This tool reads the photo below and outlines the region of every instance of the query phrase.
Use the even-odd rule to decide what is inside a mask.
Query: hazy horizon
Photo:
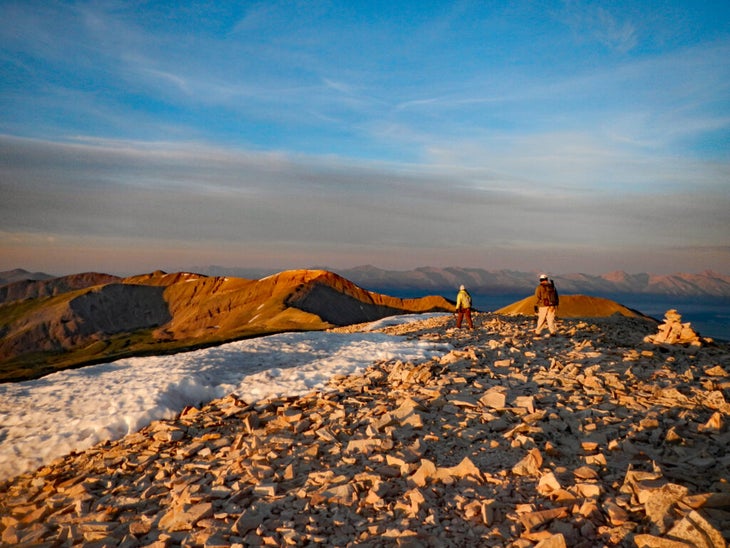
[[[384,271],[397,272],[409,272],[426,268],[455,268],[468,270],[477,269],[492,272],[500,271],[526,273],[547,273],[551,276],[561,276],[579,274],[591,276],[602,276],[624,271],[628,275],[635,275],[646,274],[658,276],[666,276],[683,274],[690,275],[698,275],[708,273],[713,273],[722,276],[730,276],[730,272],[722,272],[709,269],[694,271],[655,272],[645,271],[636,271],[632,272],[616,269],[597,272],[590,272],[585,270],[563,271],[546,271],[538,269],[492,268],[456,265],[437,267],[433,265],[420,265],[413,268],[400,269],[396,268],[390,269],[371,264],[363,264],[346,267],[334,267],[327,265],[316,265],[294,266],[285,268],[242,266],[228,266],[211,264],[209,265],[191,265],[169,268],[152,268],[147,270],[133,271],[122,270],[116,271],[111,271],[95,268],[59,272],[27,268],[21,265],[8,268],[0,268],[0,272],[8,272],[18,269],[24,270],[30,273],[40,273],[59,277],[90,272],[125,277],[147,274],[161,270],[168,273],[184,272],[203,273],[210,270],[235,271],[257,271],[277,273],[289,270],[300,270],[323,269],[335,272],[371,267]]]
[[[730,272],[730,5],[726,2],[586,2],[554,0],[546,2],[369,2],[318,1],[123,3],[110,0],[70,2],[8,0],[0,5],[0,151],[0,271],[18,267],[57,274],[87,271],[137,273],[213,264],[282,270],[322,264],[340,270],[370,263],[387,270],[410,270],[423,265],[599,274],[619,270],[631,273]]]

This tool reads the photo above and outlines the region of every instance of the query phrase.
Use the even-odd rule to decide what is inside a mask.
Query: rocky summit
[[[333,379],[328,389],[299,397],[246,402],[233,395],[198,408],[187,408],[174,420],[155,422],[138,433],[73,454],[0,485],[0,541],[5,545],[62,546],[422,546],[588,547],[601,546],[675,547],[725,547],[730,536],[730,435],[728,431],[730,346],[703,339],[687,345],[653,341],[657,323],[620,315],[597,319],[562,319],[558,336],[535,338],[533,317],[478,314],[473,329],[456,330],[451,314],[384,329],[388,333],[451,344],[450,353],[425,363],[376,362],[360,375]]]

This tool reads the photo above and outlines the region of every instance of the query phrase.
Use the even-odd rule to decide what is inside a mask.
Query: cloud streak
[[[459,169],[367,162],[355,163],[336,158],[313,158],[164,143],[126,143],[62,144],[4,137],[0,142],[3,151],[0,190],[7,198],[0,207],[0,231],[6,234],[21,232],[44,238],[83,239],[90,235],[113,242],[121,237],[150,248],[165,240],[174,248],[186,247],[204,249],[208,245],[276,249],[284,256],[321,248],[360,250],[365,259],[374,247],[381,259],[397,264],[396,258],[382,259],[397,249],[407,249],[420,264],[439,262],[428,254],[460,247],[472,250],[506,246],[531,252],[556,245],[576,249],[592,245],[596,251],[651,241],[661,247],[699,243],[721,245],[727,229],[727,195],[706,193],[697,198],[689,194],[628,190],[618,195],[611,189],[564,187],[545,194],[536,177],[513,180],[496,173],[476,174]]]

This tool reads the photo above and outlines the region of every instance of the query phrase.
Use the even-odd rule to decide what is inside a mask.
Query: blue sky
[[[165,2],[1,0],[0,11],[0,270],[18,267],[60,274],[90,270],[124,273],[182,269],[196,265],[284,268],[328,266],[334,269],[369,264],[396,270],[428,265],[599,273],[622,269],[629,272],[730,271],[730,5],[725,1],[645,2],[357,1]]]

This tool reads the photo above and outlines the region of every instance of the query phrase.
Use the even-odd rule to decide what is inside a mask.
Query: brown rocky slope
[[[588,321],[561,319],[559,337],[547,339],[532,337],[533,318],[477,314],[475,330],[455,330],[451,315],[383,329],[389,333],[451,343],[452,352],[425,363],[377,362],[361,375],[333,379],[330,389],[298,397],[244,403],[233,395],[198,408],[188,408],[173,420],[157,422],[118,441],[104,443],[0,484],[0,540],[7,545],[88,546],[408,546],[591,547],[600,546],[679,547],[724,547],[730,538],[730,462],[727,418],[730,411],[730,347],[724,344],[658,345],[645,342],[657,325],[644,319],[616,316]]]
[[[559,315],[563,318],[583,318],[606,317],[616,314],[628,317],[648,317],[637,311],[628,308],[614,301],[598,297],[582,295],[560,295]],[[534,315],[535,299],[533,295],[496,311],[497,314],[508,315]]]
[[[258,280],[224,277],[210,277],[189,273],[168,274],[161,271],[122,279],[105,280],[88,288],[47,283],[38,297],[0,304],[0,382],[38,377],[60,369],[127,356],[171,352],[225,342],[243,338],[287,331],[316,330],[369,321],[396,314],[453,310],[453,304],[441,297],[434,296],[417,299],[403,299],[372,293],[329,271],[317,270],[296,270],[284,272]],[[79,276],[73,279],[80,283],[96,278]]]

